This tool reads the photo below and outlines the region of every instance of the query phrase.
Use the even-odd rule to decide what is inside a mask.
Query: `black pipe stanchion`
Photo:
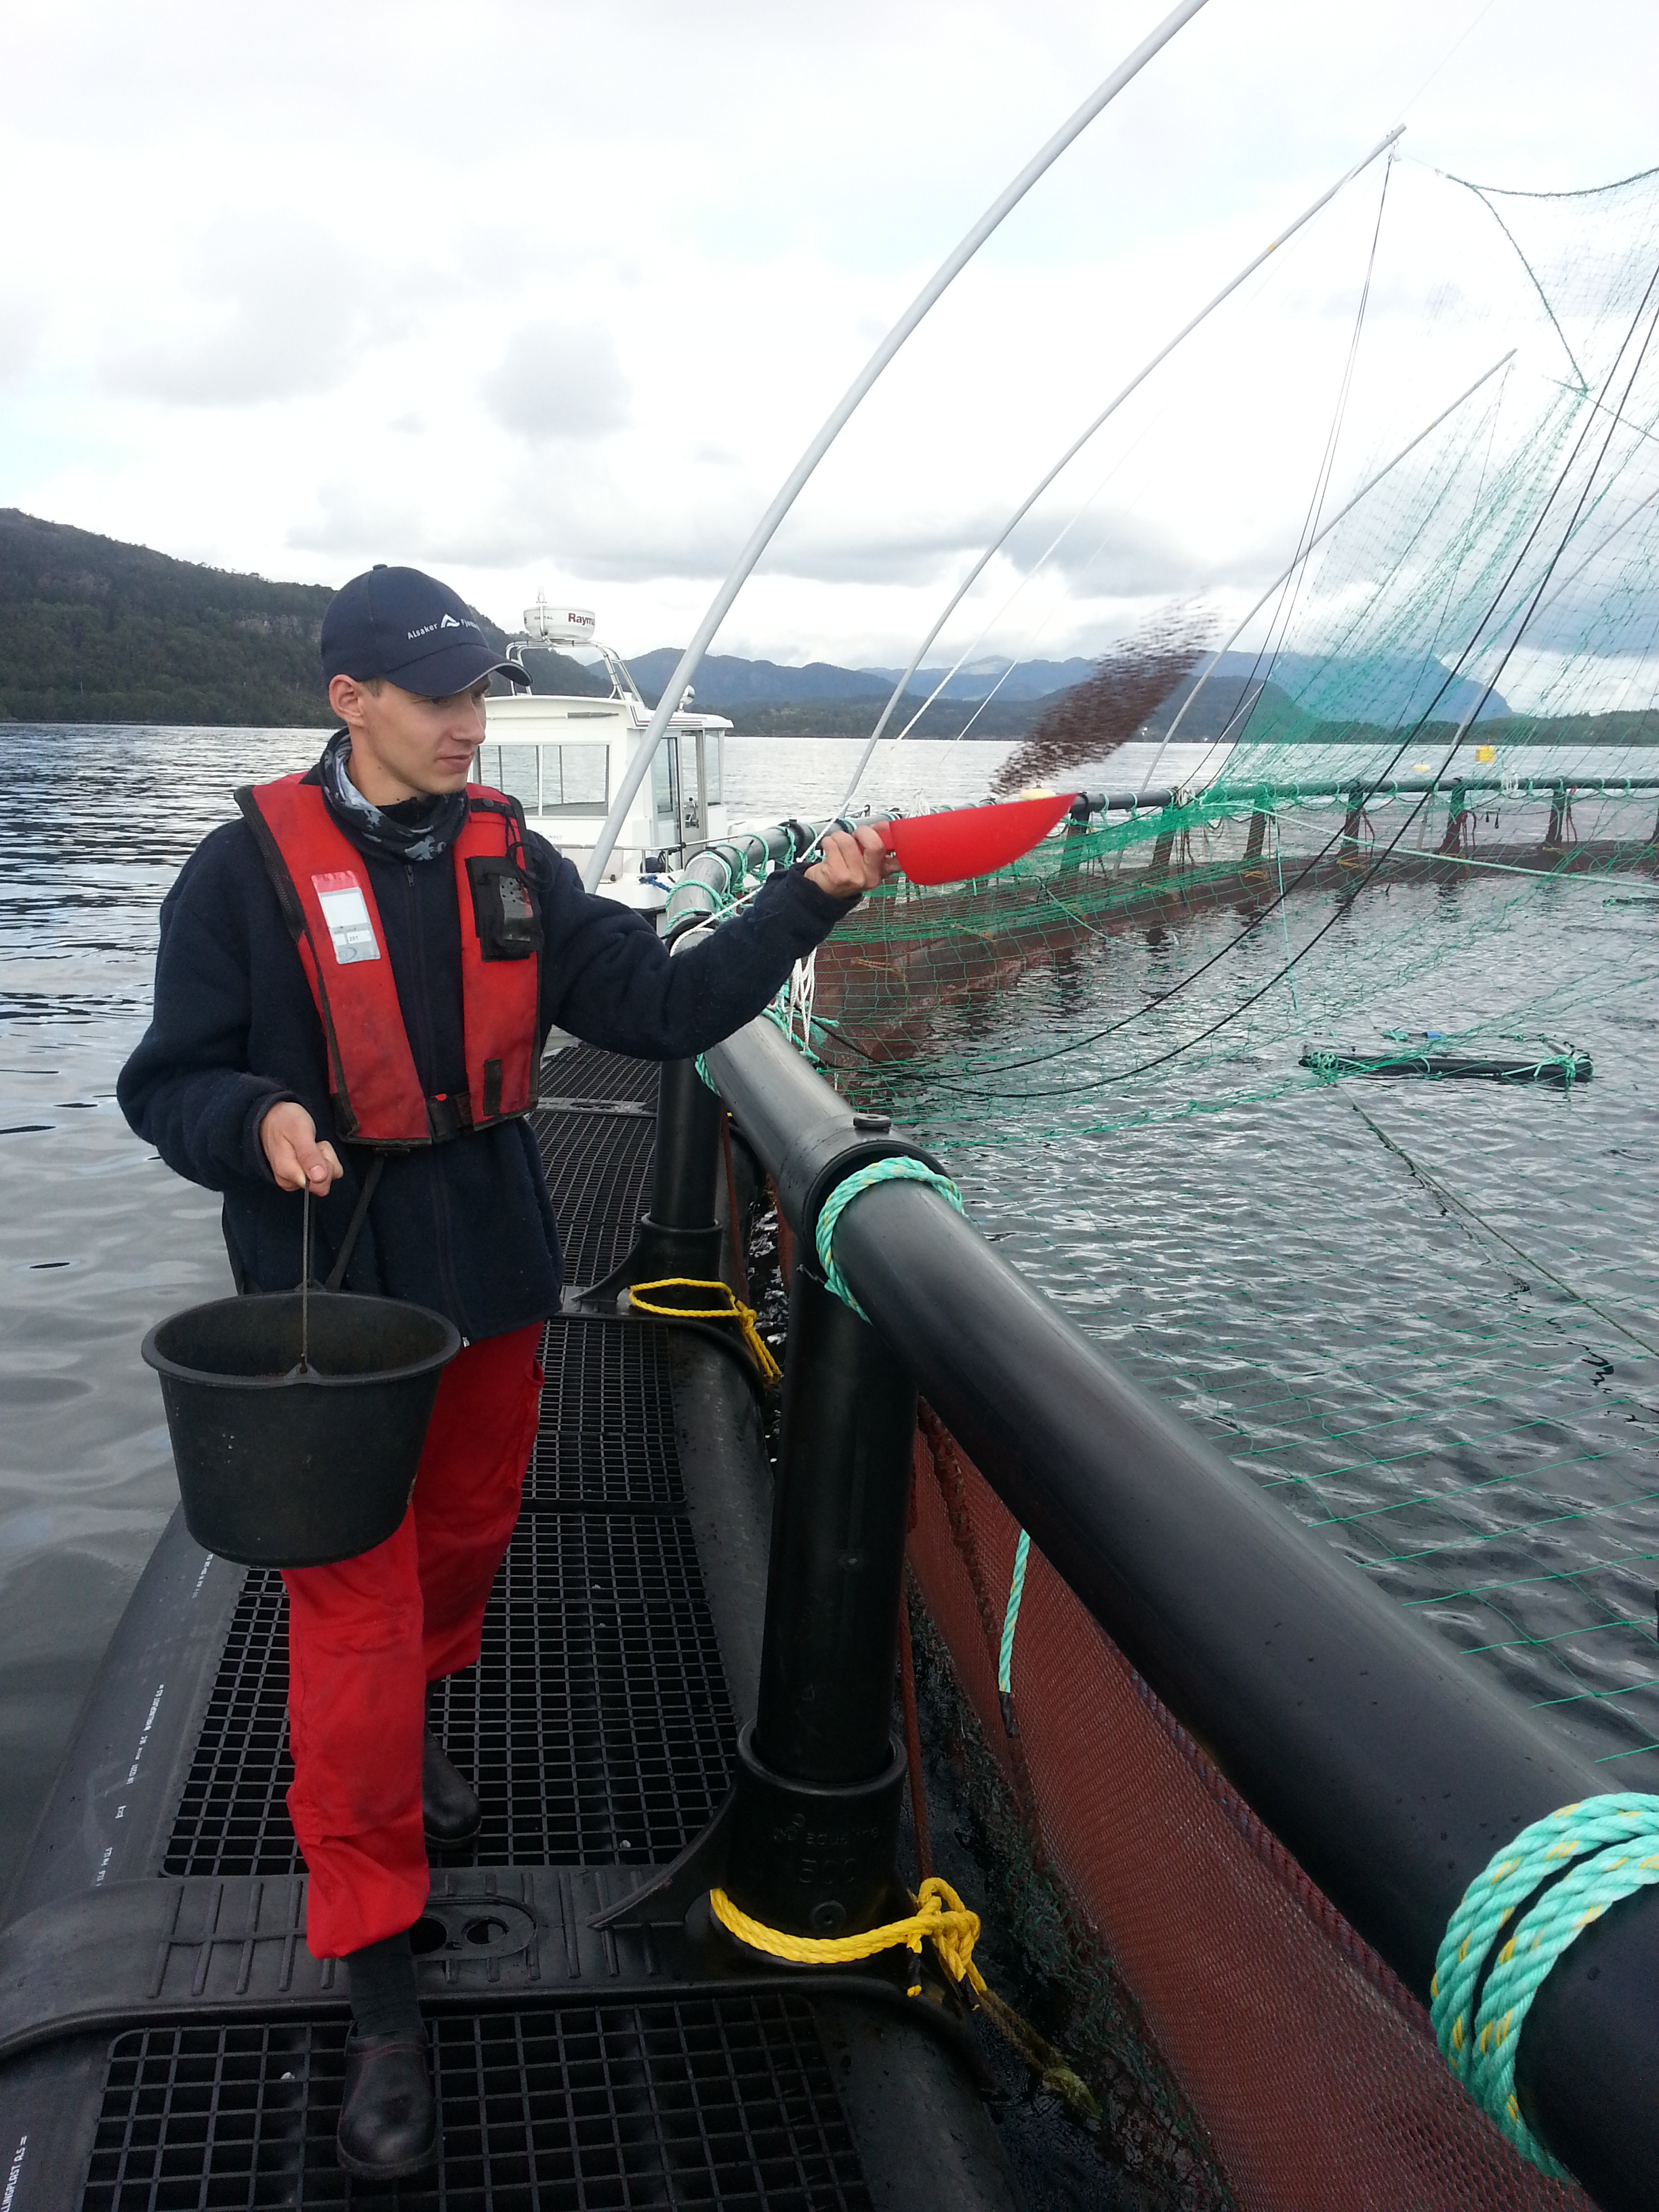
[[[720,1166],[720,1132],[724,1107],[690,1060],[664,1062],[659,1072],[652,1194],[648,1211],[640,1220],[632,1249],[614,1273],[581,1293],[583,1304],[602,1302],[629,1285],[677,1276],[705,1281],[718,1276],[722,1231],[716,1212]]]
[[[802,1259],[795,1270],[757,1720],[739,1740],[739,1773],[726,1883],[735,1902],[757,1919],[794,1934],[825,1936],[871,1926],[884,1916],[892,1895],[905,1762],[890,1729],[916,1396],[913,1382],[874,1331],[828,1289],[814,1266]]]
[[[704,1082],[692,1060],[665,1062],[660,1068],[651,1205],[644,1221],[653,1231],[704,1235],[712,1226],[718,1238],[716,1215],[720,1124],[723,1109],[719,1097]]]
[[[736,1786],[712,1826],[647,1886],[594,1917],[596,1929],[674,1923],[713,1887],[725,1886],[738,1907],[767,1926],[804,1937],[858,1932],[908,1909],[896,1869],[906,1761],[890,1724],[916,1395],[913,1379],[872,1328],[830,1291],[807,1252],[817,1208],[841,1179],[874,1158],[917,1149],[890,1137],[884,1116],[854,1115],[805,1065],[769,1021],[752,1024],[781,1080],[757,1139],[805,1247],[794,1271],[757,1720],[739,1733]],[[697,1268],[653,1265],[666,1237],[713,1236],[701,1273],[715,1273],[720,1231],[700,1229],[714,1207],[721,1102],[684,1063],[663,1070],[653,1209],[617,1285]]]

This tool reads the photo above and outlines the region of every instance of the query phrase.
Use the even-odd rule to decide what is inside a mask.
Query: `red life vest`
[[[338,1133],[366,1146],[423,1146],[528,1113],[537,1103],[541,928],[526,868],[522,817],[515,801],[485,786],[468,784],[469,818],[453,847],[460,933],[466,1090],[428,1097],[422,1091],[366,864],[327,811],[319,783],[296,775],[239,790],[235,796],[266,863],[317,1006],[326,1041],[331,1097]]]

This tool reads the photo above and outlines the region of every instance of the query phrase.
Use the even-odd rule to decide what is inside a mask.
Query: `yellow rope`
[[[866,1960],[903,1945],[919,1957],[924,1939],[932,1940],[943,1964],[957,1983],[967,1978],[977,1994],[987,1987],[971,1956],[981,1927],[979,1917],[966,1907],[950,1885],[935,1877],[923,1881],[916,1912],[909,1917],[842,1938],[796,1937],[753,1919],[733,1903],[721,1888],[711,1889],[708,1900],[716,1917],[732,1935],[753,1949],[801,1965],[830,1966]]]
[[[630,1306],[634,1310],[669,1320],[737,1321],[745,1346],[769,1385],[781,1379],[781,1370],[758,1331],[754,1310],[741,1302],[729,1285],[721,1281],[671,1277],[635,1285],[630,1290]],[[686,1290],[719,1294],[726,1303],[716,1307],[690,1308],[649,1301],[642,1292]]]
[[[931,1942],[945,1969],[957,1984],[966,1981],[988,2018],[1036,2070],[1048,2090],[1060,2097],[1085,2124],[1098,2125],[1101,2115],[1097,2100],[1063,2057],[1015,2010],[991,1991],[972,1956],[982,1922],[942,1878],[930,1877],[923,1881],[915,1912],[908,1917],[843,1938],[796,1937],[753,1919],[718,1887],[708,1892],[711,1911],[729,1932],[750,1948],[803,1966],[831,1966],[860,1961],[903,1945],[919,1957],[924,1939]],[[908,1995],[921,1996],[920,1982],[912,1982]]]

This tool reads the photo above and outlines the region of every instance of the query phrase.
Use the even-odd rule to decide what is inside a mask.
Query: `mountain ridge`
[[[815,701],[868,701],[878,708],[885,702],[902,672],[896,668],[850,668],[819,660],[796,666],[769,659],[712,653],[705,657],[695,682],[698,702],[714,712],[741,705],[789,706]],[[1024,703],[1050,696],[1087,678],[1097,666],[1093,659],[1076,655],[1065,661],[1042,660],[1012,663],[1000,657],[981,660],[953,673],[943,666],[919,669],[906,689],[905,698],[918,706],[945,678],[940,702],[975,703],[994,692],[1000,701]],[[680,648],[656,647],[636,656],[624,656],[647,700],[653,703],[680,658]]]
[[[55,723],[109,722],[285,726],[332,724],[317,655],[321,622],[334,587],[283,582],[176,559],[149,548],[33,517],[16,508],[0,508],[0,719]],[[506,634],[479,616],[492,645],[505,652]]]
[[[318,636],[332,587],[279,581],[179,560],[148,548],[0,508],[0,719],[56,723],[91,721],[326,726],[331,721],[317,662]],[[698,706],[731,716],[746,736],[863,737],[872,729],[898,672],[815,661],[800,665],[714,653],[706,659],[695,684]],[[1397,655],[1322,669],[1312,657],[1287,653],[1273,662],[1270,693],[1293,692],[1301,727],[1335,736],[1352,720],[1402,726],[1432,711],[1436,722],[1460,720],[1480,702],[1477,684],[1433,661]],[[1018,664],[986,656],[951,675],[920,727],[927,736],[1021,738],[1099,663],[1077,657]],[[1249,653],[1224,653],[1182,726],[1182,734],[1206,742],[1222,733],[1261,672]],[[652,702],[679,659],[678,648],[659,647],[629,660],[644,695]],[[896,734],[947,672],[932,668],[914,678],[891,726]],[[1188,677],[1146,720],[1141,732],[1155,738],[1166,732],[1196,678]],[[1497,693],[1480,708],[1483,722],[1511,718],[1509,705]],[[480,615],[491,644],[505,653],[507,635]]]

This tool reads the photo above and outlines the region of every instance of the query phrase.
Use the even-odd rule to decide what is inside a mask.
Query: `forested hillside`
[[[118,721],[270,726],[323,723],[330,719],[319,672],[318,636],[331,590],[223,572],[6,509],[0,511],[0,713],[9,719],[48,721]]]
[[[112,721],[268,726],[325,724],[331,720],[320,678],[317,641],[332,587],[278,582],[191,563],[9,509],[0,509],[0,719],[48,722]],[[503,634],[485,623],[493,642],[504,647]]]
[[[50,722],[131,722],[255,726],[325,725],[331,720],[318,668],[318,637],[331,587],[286,583],[209,568],[9,509],[0,509],[0,720]],[[803,671],[717,656],[711,661],[712,685],[699,678],[699,698],[737,714],[740,728],[758,735],[865,735],[888,686],[879,674],[813,666]],[[538,689],[592,690],[596,680],[563,656],[530,653]],[[997,700],[975,723],[980,735],[1023,734],[1035,717],[1029,702]],[[927,720],[929,734],[955,735],[973,710],[960,702],[940,700]],[[504,652],[506,635],[485,620],[490,641]],[[677,653],[642,656],[672,664]]]
[[[181,561],[134,545],[0,507],[0,720],[280,726],[329,723],[317,643],[332,587],[273,581]],[[887,696],[891,675],[813,662],[801,667],[714,653],[697,675],[696,704],[732,716],[741,733],[759,738],[866,737]],[[953,680],[920,726],[926,736],[1020,739],[1048,725],[1089,661],[981,664]],[[1480,700],[1476,687],[1432,662],[1401,657],[1346,670],[1342,679],[1368,710],[1363,734],[1383,747],[1421,729],[1424,713],[1459,717]],[[1249,734],[1265,739],[1270,725],[1302,743],[1354,742],[1363,732],[1355,720],[1319,719],[1326,678],[1315,662],[1280,653]],[[1494,694],[1483,706],[1481,737],[1497,742],[1591,745],[1654,744],[1652,712],[1531,722]],[[1200,743],[1237,730],[1239,707],[1264,676],[1253,655],[1229,652],[1210,670],[1182,733]],[[526,656],[539,690],[592,691],[605,684],[567,655],[532,648]],[[648,702],[679,658],[676,648],[654,648],[630,660]],[[1137,726],[1155,738],[1167,729],[1195,679],[1187,675]],[[889,731],[902,729],[927,692],[913,687]],[[480,616],[490,643],[505,654],[507,634]],[[928,670],[912,681],[929,691],[943,672]]]

